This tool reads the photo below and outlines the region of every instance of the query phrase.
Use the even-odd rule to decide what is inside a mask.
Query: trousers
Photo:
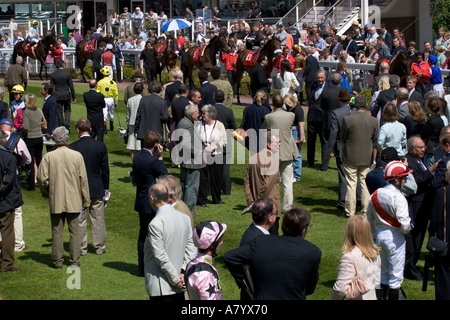
[[[376,232],[376,243],[382,250],[380,251],[381,265],[381,284],[387,285],[392,289],[396,289],[400,288],[403,281],[403,276],[405,261],[405,252],[406,242],[405,237],[401,231],[393,228],[378,228]]]

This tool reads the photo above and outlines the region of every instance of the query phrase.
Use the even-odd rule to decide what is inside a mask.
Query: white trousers
[[[109,116],[110,121],[113,121],[114,119],[114,98],[112,97],[106,97],[104,98],[105,102],[105,106],[103,109],[104,121],[106,122]]]
[[[15,241],[15,251],[21,251],[25,248],[25,243],[23,239],[23,228],[22,211],[22,207],[19,207],[14,210],[14,221]]]
[[[294,178],[293,173],[293,161],[280,161],[280,175],[282,180],[283,188],[283,202],[282,207],[284,212],[291,209],[293,205],[293,182]]]
[[[405,262],[405,253],[406,241],[402,231],[391,228],[378,228],[376,232],[376,243],[382,250],[380,251],[381,265],[381,284],[387,285],[392,289],[396,289],[400,288],[403,281],[403,274]]]

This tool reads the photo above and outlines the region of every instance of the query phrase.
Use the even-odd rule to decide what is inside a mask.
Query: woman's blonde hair
[[[262,90],[258,90],[260,91],[257,91],[254,98],[256,105],[261,106],[267,98],[267,93]]]
[[[383,76],[379,79],[378,86],[378,90],[385,90],[390,89],[389,76]]]
[[[32,110],[37,109],[38,105],[37,103],[37,99],[35,95],[31,93],[29,93],[25,95],[24,99],[25,105],[27,108],[32,109]]]
[[[289,111],[290,110],[294,110],[297,105],[298,101],[297,97],[289,93],[288,93],[284,96],[283,101],[283,103]]]
[[[370,224],[367,218],[362,215],[354,215],[349,218],[346,228],[344,238],[344,243],[342,249],[342,253],[351,252],[356,245],[360,250],[365,258],[372,259],[376,258],[379,254],[380,249],[373,241]]]

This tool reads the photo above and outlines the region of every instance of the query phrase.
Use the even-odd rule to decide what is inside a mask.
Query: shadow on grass
[[[320,199],[300,197],[296,197],[294,201],[298,203],[302,206],[308,207],[310,212],[320,213],[338,216],[344,212],[345,211],[341,210],[332,209],[332,207],[335,207],[337,202],[335,199]]]
[[[112,162],[111,165],[114,166],[122,168],[130,168],[132,167],[132,163],[128,162]]]
[[[126,272],[130,273],[131,275],[138,276],[138,269],[137,264],[125,263],[126,262],[116,261],[114,262],[107,262],[103,264],[106,267],[117,270],[117,271]]]

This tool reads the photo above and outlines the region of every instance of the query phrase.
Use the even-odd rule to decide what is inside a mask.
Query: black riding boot
[[[388,293],[388,300],[399,300],[399,289],[393,289],[389,288]]]
[[[387,293],[389,288],[388,285],[382,284],[380,289],[376,289],[376,292],[377,300],[387,300]]]

